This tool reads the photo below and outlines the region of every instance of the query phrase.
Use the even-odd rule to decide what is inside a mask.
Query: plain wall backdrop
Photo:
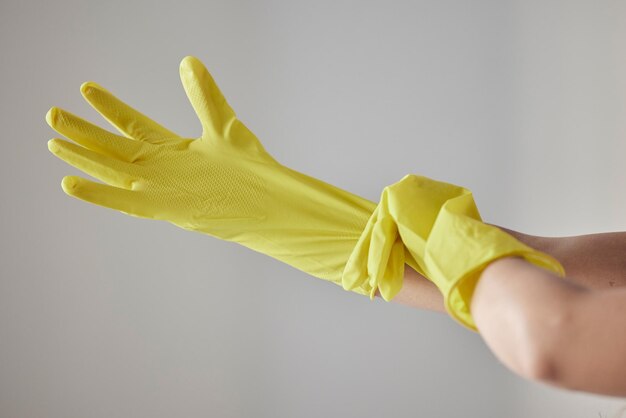
[[[179,81],[178,64],[185,55],[195,55],[205,63],[240,118],[281,163],[376,201],[383,187],[412,172],[471,188],[485,221],[535,235],[560,236],[626,230],[626,2],[622,1],[249,1],[5,1],[0,1],[0,118],[2,149],[0,156],[0,416],[4,418],[43,417],[399,417],[606,417],[616,411],[626,400],[565,391],[521,379],[500,364],[480,338],[441,313],[415,310],[348,292],[246,248],[162,223],[134,218],[67,197],[59,185],[64,174],[83,174],[50,155],[45,142],[56,135],[44,121],[45,112],[54,104],[112,130],[80,97],[79,84],[92,79],[181,136],[199,136],[200,127]]]

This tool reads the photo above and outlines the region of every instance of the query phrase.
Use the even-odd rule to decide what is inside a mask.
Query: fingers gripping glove
[[[346,265],[343,277],[344,289],[356,288],[367,282],[380,286],[381,294],[387,301],[401,289],[405,262],[434,283],[443,294],[445,307],[449,314],[460,323],[473,331],[478,331],[470,313],[470,304],[476,283],[483,269],[491,262],[498,258],[515,255],[521,256],[533,264],[551,271],[562,277],[566,274],[561,264],[551,256],[527,246],[500,229],[483,223],[470,191],[465,188],[415,175],[407,175],[401,181],[385,188],[382,193],[380,202],[370,218]]]
[[[256,137],[236,116],[205,67],[194,57],[185,57],[180,66],[181,79],[188,97],[202,125],[202,136],[196,139],[182,138],[123,103],[95,83],[86,83],[80,88],[86,100],[125,136],[115,135],[58,108],[52,108],[46,118],[51,127],[75,142],[54,139],[48,142],[50,151],[65,162],[106,183],[99,183],[73,176],[64,177],[62,187],[68,195],[138,217],[168,221],[184,229],[201,232],[224,240],[233,241],[277,259],[312,275],[341,285],[341,275],[346,262],[375,206],[372,202],[281,165],[264,148]],[[360,294],[374,296],[376,289],[365,283],[350,289]]]

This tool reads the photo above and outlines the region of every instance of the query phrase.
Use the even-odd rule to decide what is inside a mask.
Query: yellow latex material
[[[61,185],[68,195],[138,217],[168,221],[182,228],[201,232],[225,240],[233,241],[277,259],[312,275],[341,285],[342,271],[349,256],[375,207],[372,202],[279,164],[264,148],[256,137],[236,116],[205,67],[195,57],[187,57],[181,62],[180,75],[185,91],[202,125],[202,136],[196,139],[182,138],[125,104],[95,83],[85,83],[80,89],[86,100],[125,136],[119,136],[98,127],[64,110],[52,107],[46,118],[51,127],[76,143],[55,139],[49,141],[49,150],[64,161],[107,184],[98,183],[75,176],[66,176]],[[350,290],[373,298],[376,290],[365,283]]]
[[[443,294],[446,309],[451,316],[467,328],[477,331],[470,309],[471,300],[475,286],[483,269],[495,259],[507,256],[522,256],[531,263],[565,277],[565,272],[561,264],[551,256],[527,246],[499,228],[483,223],[470,191],[462,187],[416,175],[407,175],[400,181],[384,189],[381,198],[346,265],[343,277],[343,287],[348,290],[367,284],[372,287],[380,287],[381,294],[386,301],[392,298],[401,290],[405,262],[433,282]]]

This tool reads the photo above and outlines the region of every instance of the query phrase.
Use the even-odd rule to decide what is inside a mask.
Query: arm
[[[484,271],[476,287],[471,306],[474,319],[484,340],[497,357],[508,367],[522,376],[564,388],[614,396],[626,396],[626,288],[593,290],[564,280],[519,258],[509,257],[492,262]]]
[[[626,397],[626,326],[626,286],[626,273],[626,232],[605,233],[558,238],[532,236],[499,227],[526,244],[552,255],[561,261],[567,271],[567,277],[559,278],[520,259],[505,258],[492,263],[484,272],[477,286],[472,303],[472,312],[483,337],[496,356],[508,367],[523,376],[565,388]],[[413,307],[444,312],[443,299],[434,284],[407,266],[403,289],[392,301]]]
[[[525,244],[554,256],[561,262],[567,273],[565,280],[573,285],[597,289],[626,286],[626,232],[603,233],[568,237],[544,237],[530,235],[494,225],[503,230]],[[445,313],[442,296],[434,284],[407,265],[405,271],[403,287],[398,295],[394,298],[392,302],[420,309],[426,309]]]
[[[567,274],[566,280],[571,283],[589,288],[597,289],[626,286],[626,232],[618,232],[602,233],[563,237],[544,237],[528,235],[501,227],[497,227],[517,238],[520,241],[530,246],[553,256],[561,262]]]
[[[443,301],[443,297],[436,285],[414,270],[410,266],[406,265],[405,270],[402,289],[392,300],[392,302],[415,308],[424,309],[446,313]],[[378,290],[375,296],[380,296]]]

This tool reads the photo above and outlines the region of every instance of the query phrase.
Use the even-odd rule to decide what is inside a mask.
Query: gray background
[[[615,412],[625,399],[578,394],[521,379],[499,363],[479,337],[461,327],[445,315],[364,298],[237,245],[153,221],[141,220],[66,197],[59,186],[63,175],[80,173],[47,152],[46,141],[55,135],[43,121],[49,106],[56,105],[108,127],[79,96],[80,83],[93,79],[180,135],[197,136],[201,130],[178,79],[178,63],[186,55],[196,55],[207,65],[240,117],[281,163],[376,201],[382,188],[411,172],[470,187],[486,221],[532,234],[555,236],[626,230],[626,1],[417,1],[413,2],[269,1],[105,1],[92,2],[3,0],[0,4],[1,152],[0,417],[405,417],[604,417]]]

